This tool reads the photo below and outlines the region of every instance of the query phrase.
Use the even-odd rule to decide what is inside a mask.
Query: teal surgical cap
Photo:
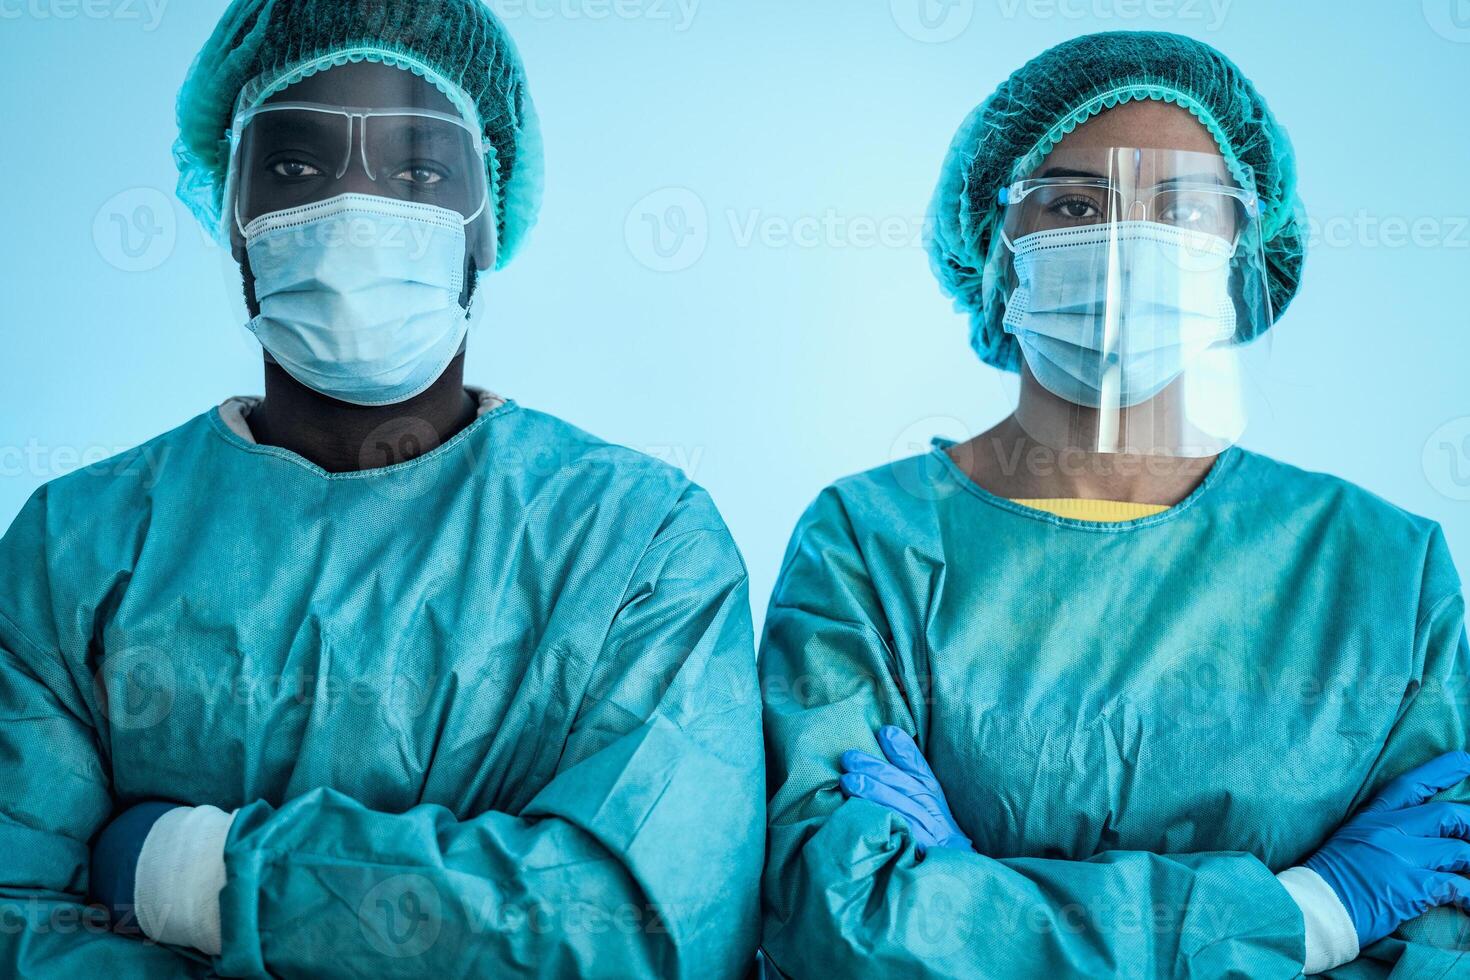
[[[180,134],[174,148],[180,175],[178,194],[207,228],[219,233],[229,154],[228,131],[241,96],[256,104],[292,83],[320,71],[350,62],[373,61],[413,71],[439,88],[481,130],[489,151],[489,187],[499,233],[498,265],[504,265],[517,250],[535,220],[540,202],[543,168],[540,132],[519,56],[507,32],[483,0],[234,0],[190,69],[176,105]]]
[[[1185,36],[1154,32],[1110,32],[1079,37],[1050,48],[1015,72],[967,118],[950,148],[929,215],[927,234],[932,265],[946,292],[971,319],[971,345],[986,363],[1008,370],[1019,370],[1020,356],[1015,340],[1002,329],[1008,261],[999,232],[1002,217],[999,190],[1031,173],[1064,136],[1091,117],[1126,101],[1144,99],[1174,103],[1190,111],[1211,133],[1227,163],[1237,174],[1252,171],[1263,211],[1262,227],[1271,303],[1278,318],[1297,291],[1304,258],[1303,213],[1296,193],[1296,164],[1289,138],[1253,85],[1229,59],[1210,46]]]

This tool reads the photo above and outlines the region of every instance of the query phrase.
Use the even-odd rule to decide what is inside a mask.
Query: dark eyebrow
[[[419,122],[409,122],[402,124],[381,126],[374,139],[396,148],[417,146],[430,147],[452,147],[461,143],[457,134],[449,131],[445,127]]]
[[[1103,174],[1058,167],[1053,167],[1041,174],[1039,178],[1044,179],[1057,177],[1070,178],[1085,178],[1101,180],[1107,179]]]
[[[256,128],[268,138],[293,137],[322,134],[335,136],[346,132],[345,117],[334,117],[321,113],[266,112],[256,117],[249,125]]]
[[[1195,183],[1212,184],[1220,186],[1232,186],[1225,183],[1217,173],[1203,173],[1191,175],[1182,175],[1166,178],[1158,182],[1155,186],[1182,183]]]
[[[1160,186],[1183,183],[1200,183],[1231,187],[1217,173],[1200,173],[1202,174],[1182,175],[1166,178],[1158,182],[1155,186]],[[1103,181],[1107,179],[1103,174],[1060,167],[1050,168],[1040,175],[1041,179],[1058,178],[1079,178]]]

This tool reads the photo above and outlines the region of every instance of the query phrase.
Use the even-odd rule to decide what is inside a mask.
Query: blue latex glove
[[[1399,926],[1433,908],[1453,904],[1470,913],[1470,881],[1456,873],[1470,869],[1470,805],[1445,802],[1426,803],[1432,796],[1470,777],[1470,753],[1452,751],[1394,780],[1304,863],[1332,887],[1348,913],[1363,948],[1395,931]]]
[[[955,822],[940,785],[914,741],[906,732],[894,726],[884,726],[877,731],[877,740],[887,762],[855,750],[842,754],[841,763],[844,772],[839,781],[840,789],[849,797],[863,799],[885,807],[906,819],[920,854],[929,847],[954,848],[973,851],[973,844]]]
[[[135,915],[135,892],[137,864],[146,838],[158,819],[180,805],[175,803],[145,802],[131,807],[113,819],[96,838],[91,849],[89,896],[91,903],[107,907],[115,931],[141,935]]]

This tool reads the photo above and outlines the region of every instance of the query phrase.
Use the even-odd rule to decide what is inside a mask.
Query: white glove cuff
[[[191,947],[210,955],[219,955],[223,946],[219,898],[227,879],[224,858],[225,844],[235,816],[211,806],[177,808],[165,814],[152,826],[141,851],[136,872],[135,903],[138,923],[145,935],[159,943]]]
[[[1347,911],[1333,889],[1314,870],[1299,866],[1282,871],[1277,878],[1300,908],[1304,919],[1306,952],[1303,973],[1309,975],[1321,973],[1355,960],[1359,953],[1358,936]]]

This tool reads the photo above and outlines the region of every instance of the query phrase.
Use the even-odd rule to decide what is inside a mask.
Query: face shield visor
[[[227,210],[241,236],[256,219],[355,192],[453,211],[466,226],[486,212],[489,204],[486,152],[480,133],[462,118],[433,110],[410,108],[359,108],[303,102],[281,102],[243,110],[236,115],[230,134],[232,149],[227,180]]]
[[[1248,350],[1254,359],[1272,319],[1261,230],[1260,207],[1249,172],[1234,176],[1222,156],[1185,151],[1128,148],[1084,149],[1050,154],[1038,174],[1000,191],[1003,216],[1002,242],[1010,257],[1004,329],[1018,340],[1025,364],[1016,419],[1035,440],[1059,450],[1192,457],[1213,456],[1236,442],[1245,428],[1244,369]]]

